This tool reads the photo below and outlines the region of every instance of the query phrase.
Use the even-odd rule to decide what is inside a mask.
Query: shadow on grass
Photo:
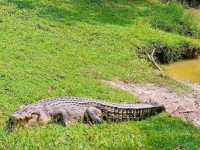
[[[34,9],[40,17],[49,19],[55,21],[68,22],[73,21],[77,21],[89,23],[99,23],[108,24],[125,25],[133,23],[136,18],[143,16],[145,16],[145,12],[144,10],[137,7],[137,6],[142,4],[145,5],[143,6],[148,5],[149,2],[145,0],[146,1],[132,0],[97,0],[71,0],[49,1],[33,0],[35,1],[29,0],[7,0],[6,4],[12,4],[16,6],[17,8],[22,9]]]

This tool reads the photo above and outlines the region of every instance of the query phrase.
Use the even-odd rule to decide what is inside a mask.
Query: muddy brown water
[[[161,65],[161,67],[167,75],[177,80],[182,80],[191,81],[195,83],[200,83],[200,56],[199,58],[190,60],[185,60],[177,62],[170,64],[165,65]]]

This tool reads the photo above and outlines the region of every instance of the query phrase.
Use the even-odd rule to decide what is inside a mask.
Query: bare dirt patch
[[[138,95],[141,101],[144,102],[154,102],[165,105],[166,111],[174,116],[179,117],[185,120],[193,123],[199,127],[200,127],[200,85],[188,83],[185,83],[193,88],[193,91],[189,93],[182,94],[182,95],[178,94],[170,89],[169,88],[153,84],[133,84],[127,83],[120,81],[116,80],[118,81],[102,81],[105,83],[112,86],[112,87],[119,88],[123,90],[125,90],[131,93],[131,94]]]

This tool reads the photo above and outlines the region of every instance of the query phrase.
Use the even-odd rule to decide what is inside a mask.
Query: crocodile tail
[[[125,108],[119,108],[115,107],[103,110],[104,118],[105,120],[114,121],[120,121],[137,120],[142,120],[146,118],[161,112],[165,111],[165,107],[162,105],[157,105],[159,106],[155,106],[144,108],[130,108],[123,109]]]
[[[162,105],[156,105],[158,106],[153,106],[149,108],[145,108],[140,110],[140,112],[141,112],[139,116],[139,120],[146,119],[144,118],[149,117],[155,115],[164,111],[165,111],[165,107]]]

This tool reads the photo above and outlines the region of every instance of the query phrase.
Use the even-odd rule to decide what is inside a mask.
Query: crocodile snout
[[[14,113],[16,114],[12,114],[9,119],[7,123],[7,128],[12,131],[16,126],[20,124],[20,125],[23,124],[24,120],[24,116],[20,114]]]
[[[17,118],[16,120],[15,116],[11,116],[7,122],[7,128],[6,126],[7,130],[11,131],[16,127],[17,123]]]

